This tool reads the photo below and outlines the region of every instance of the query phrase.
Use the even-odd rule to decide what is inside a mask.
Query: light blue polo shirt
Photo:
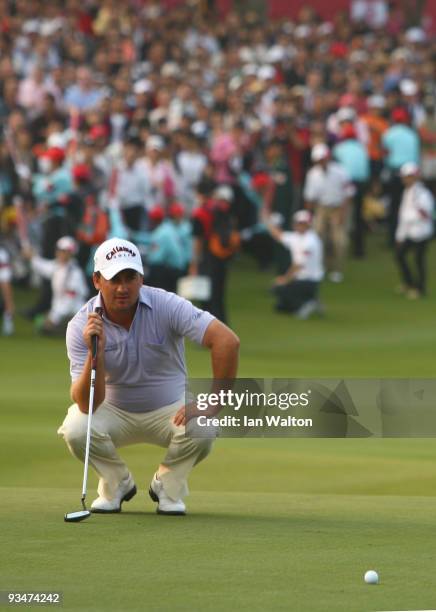
[[[150,234],[150,249],[147,255],[147,263],[150,265],[163,265],[178,269],[183,269],[184,265],[184,259],[182,247],[174,224],[170,220],[165,220],[155,229]]]
[[[404,163],[408,162],[413,162],[419,165],[420,161],[420,145],[419,138],[416,132],[408,126],[399,124],[395,124],[384,133],[382,139],[382,144],[387,151],[386,164],[389,169],[394,170],[399,170]]]
[[[215,317],[206,311],[200,310],[188,301],[174,294],[160,289],[144,286],[140,290],[139,301],[135,316],[129,331],[103,317],[106,340],[104,359],[106,372],[106,390],[105,399],[110,403],[125,411],[134,413],[149,412],[178,401],[184,395],[187,373],[184,346],[184,336],[201,345],[206,329]],[[87,302],[68,324],[66,339],[71,377],[74,382],[82,372],[88,353],[83,337],[83,331],[89,312],[102,305],[101,295],[99,294]]]
[[[334,146],[333,151],[333,156],[345,169],[353,181],[366,182],[370,176],[370,168],[369,159],[365,148],[357,139],[347,139]]]

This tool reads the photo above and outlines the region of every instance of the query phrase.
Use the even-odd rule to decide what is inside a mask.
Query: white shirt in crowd
[[[304,197],[306,201],[313,202],[319,205],[331,207],[336,207],[341,205],[345,200],[353,195],[354,190],[347,172],[341,165],[333,161],[329,161],[325,169],[319,164],[314,165],[307,173],[304,189]]]
[[[7,283],[11,282],[12,278],[12,270],[10,261],[10,257],[8,251],[2,247],[0,247],[0,283]]]
[[[180,198],[190,211],[195,204],[196,198],[196,187],[200,181],[204,170],[207,164],[207,158],[204,154],[197,152],[186,151],[180,152],[177,156],[178,180],[178,191]]]
[[[283,233],[281,237],[281,243],[290,251],[293,265],[302,266],[295,276],[295,280],[321,281],[324,275],[323,258],[323,249],[322,242],[318,235],[314,230],[309,229],[303,233],[292,231]]]
[[[33,256],[31,262],[32,269],[41,276],[46,278],[51,279],[52,295],[51,308],[48,315],[51,321],[55,324],[59,324],[64,319],[72,317],[84,304],[88,296],[89,291],[83,271],[73,259],[65,264],[61,263],[56,260],[45,259],[38,256]]]
[[[117,175],[117,180],[115,192],[115,197],[118,202],[119,208],[126,209],[133,206],[142,205],[148,209],[148,202],[150,198],[150,184],[144,172],[143,168],[139,162],[135,162],[131,167],[127,166],[125,162],[121,162]]]
[[[147,209],[150,209],[157,205],[161,206],[165,205],[166,201],[173,198],[176,194],[176,186],[175,173],[172,164],[166,160],[160,160],[154,165],[146,156],[138,160],[137,164],[146,179],[149,186],[149,193],[146,205]]]
[[[433,222],[434,200],[432,194],[422,183],[418,181],[404,190],[400,207],[396,232],[396,242],[402,242],[408,239],[415,241],[422,241],[430,238],[433,233]]]

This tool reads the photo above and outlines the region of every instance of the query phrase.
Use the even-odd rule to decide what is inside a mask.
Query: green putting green
[[[119,516],[93,516],[80,524],[65,524],[63,514],[80,509],[82,466],[71,457],[56,432],[68,406],[69,376],[64,341],[36,337],[29,323],[20,320],[15,338],[1,338],[0,516],[2,531],[0,590],[39,591],[62,591],[64,610],[292,610],[298,612],[401,610],[435,608],[436,592],[434,577],[435,554],[431,536],[436,520],[436,451],[434,439],[323,439],[219,439],[211,456],[192,473],[187,517],[159,517],[146,491],[162,450],[138,445],[122,450],[140,491]],[[350,262],[344,285],[325,285],[322,297],[327,309],[326,318],[302,321],[273,313],[268,288],[272,275],[257,272],[252,262],[243,257],[234,264],[230,284],[230,321],[242,340],[240,376],[265,377],[433,377],[436,339],[435,317],[436,291],[430,279],[430,298],[413,303],[395,295],[396,272],[389,253],[374,238],[369,260]],[[191,376],[209,375],[208,354],[191,345],[187,350]],[[381,582],[376,586],[366,585],[362,578],[367,569],[378,570]],[[88,499],[94,498],[96,479],[90,475]],[[19,305],[30,299],[29,292],[17,291]],[[434,269],[436,254],[432,244],[428,269]]]

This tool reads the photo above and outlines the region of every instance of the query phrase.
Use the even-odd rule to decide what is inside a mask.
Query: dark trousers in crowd
[[[143,205],[139,204],[122,210],[123,220],[126,226],[130,229],[134,231],[139,231],[145,228],[146,215],[145,210]]]
[[[254,257],[256,260],[260,269],[263,270],[267,269],[272,264],[274,257],[275,242],[269,233],[265,232],[260,232],[255,234],[254,234],[250,240],[244,243],[244,250]]]
[[[397,262],[399,266],[403,283],[409,288],[415,289],[425,296],[426,291],[426,253],[429,240],[417,241],[408,239],[403,242],[398,244],[396,254],[397,258]],[[412,253],[415,261],[415,274],[411,269],[408,258]]]
[[[390,199],[388,222],[388,246],[393,247],[395,244],[395,234],[398,222],[398,214],[404,188],[401,178],[398,172],[394,172],[388,184],[388,195]]]
[[[146,279],[146,284],[150,286],[160,288],[170,292],[176,292],[177,286],[177,282],[181,275],[181,271],[173,267],[162,265],[151,265]]]
[[[353,199],[353,230],[352,234],[353,252],[354,257],[361,258],[365,256],[365,237],[366,227],[363,215],[363,201],[366,189],[366,182],[354,181],[355,193]]]
[[[277,298],[276,310],[283,312],[296,312],[306,303],[312,300],[316,300],[318,298],[319,282],[306,280],[295,280],[285,285],[275,287],[274,292]]]
[[[227,324],[227,314],[225,300],[227,275],[229,259],[224,259],[216,257],[209,253],[207,260],[207,268],[211,281],[211,295],[210,299],[205,305],[205,309],[207,310],[221,321]]]

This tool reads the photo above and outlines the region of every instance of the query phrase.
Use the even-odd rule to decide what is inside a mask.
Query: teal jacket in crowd
[[[370,167],[368,154],[364,146],[356,139],[352,138],[343,141],[335,145],[333,149],[333,157],[345,168],[352,181],[365,182],[370,178]]]
[[[400,124],[395,124],[386,131],[382,138],[382,143],[387,152],[386,163],[387,167],[391,170],[398,171],[405,162],[413,162],[419,165],[420,159],[420,151],[419,138],[417,134],[413,129],[406,125]]]
[[[147,244],[148,248],[147,257],[147,263],[150,265],[165,265],[176,269],[183,270],[184,266],[185,258],[178,234],[174,224],[168,219],[162,222],[157,228],[148,233]]]
[[[36,174],[33,178],[33,194],[39,204],[46,203],[50,205],[55,204],[61,197],[72,193],[74,186],[70,170],[64,167],[58,169],[47,175],[43,174]]]

